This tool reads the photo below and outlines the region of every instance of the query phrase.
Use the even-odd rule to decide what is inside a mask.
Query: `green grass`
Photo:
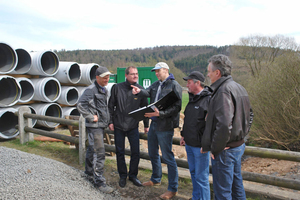
[[[182,108],[181,112],[184,112],[185,108],[188,103],[189,99],[189,95],[188,92],[182,92]]]

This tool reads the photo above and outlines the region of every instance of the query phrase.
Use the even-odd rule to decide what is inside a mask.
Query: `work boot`
[[[159,198],[164,199],[170,199],[176,195],[177,195],[177,192],[174,192],[168,191],[163,194],[159,196],[161,197]]]
[[[115,190],[113,188],[108,186],[109,185],[103,185],[99,187],[98,188],[101,192],[106,193],[108,194],[113,192]]]
[[[154,183],[150,180],[148,181],[143,183],[142,185],[145,186],[157,186],[161,185],[160,181],[159,183]]]

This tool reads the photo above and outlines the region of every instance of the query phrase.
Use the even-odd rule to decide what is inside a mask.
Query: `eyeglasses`
[[[138,73],[131,73],[128,75],[135,76],[133,75],[138,75]]]

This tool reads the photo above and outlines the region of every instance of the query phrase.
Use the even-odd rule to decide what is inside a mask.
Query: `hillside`
[[[162,47],[147,48],[143,48],[128,50],[81,50],[67,51],[63,50],[59,51],[55,51],[59,57],[61,61],[71,61],[84,64],[85,63],[96,63],[102,66],[105,66],[114,73],[116,73],[118,67],[125,67],[133,65],[138,67],[147,66],[154,66],[158,62],[162,61],[167,62],[171,69],[171,73],[173,73],[176,79],[181,85],[185,85],[185,83],[182,79],[185,75],[195,70],[199,71],[205,74],[206,73],[207,61],[212,55],[221,53],[224,54],[229,55],[229,46],[218,47],[210,46],[160,46]]]

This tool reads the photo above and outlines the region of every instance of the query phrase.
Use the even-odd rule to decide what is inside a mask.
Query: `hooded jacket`
[[[211,96],[206,122],[206,126],[202,140],[202,145],[203,151],[211,151],[212,154],[216,155],[223,151],[225,147],[236,147],[242,145],[245,137],[248,133],[250,129],[253,119],[253,113],[250,104],[249,98],[247,93],[244,87],[234,81],[231,76],[224,77],[224,75],[210,86],[213,91]]]
[[[187,145],[195,147],[201,147],[201,140],[204,132],[205,126],[205,119],[207,112],[211,93],[208,88],[209,87],[205,87],[198,96],[191,93],[189,93],[189,101],[185,109],[184,114],[185,116],[184,121],[183,128],[181,132],[181,136],[184,137],[184,140]]]
[[[79,99],[77,104],[77,108],[80,114],[84,115],[83,116],[86,120],[86,127],[99,128],[99,127],[104,128],[108,127],[109,118],[109,114],[107,104],[107,91],[105,88],[105,93],[99,85],[95,80],[95,82],[85,89],[85,90]],[[97,122],[93,122],[94,118],[94,114],[98,116],[98,120]]]
[[[160,116],[152,119],[153,120],[157,123],[157,130],[160,131],[168,131],[172,130],[177,127],[179,127],[179,113],[181,109],[182,89],[178,82],[176,81],[175,80],[174,76],[170,72],[170,74],[162,85],[161,88],[160,98],[159,99],[163,97],[173,90],[176,94],[178,97],[180,99],[171,106],[164,110],[160,110],[159,112]],[[143,96],[150,97],[150,103],[154,103],[156,95],[160,83],[159,79],[146,89],[142,89],[140,93],[136,96]]]
[[[111,95],[108,106],[110,114],[110,120],[109,124],[114,124],[114,127],[123,131],[127,131],[138,127],[139,121],[128,115],[128,113],[141,107],[147,106],[148,104],[148,99],[145,97],[141,97],[132,94],[132,88],[130,83],[126,80],[125,82],[119,83],[114,85],[111,91]],[[144,121],[144,127],[147,128],[149,127],[149,120],[147,117]],[[138,87],[143,89],[143,87],[136,83],[135,82],[134,86]]]

